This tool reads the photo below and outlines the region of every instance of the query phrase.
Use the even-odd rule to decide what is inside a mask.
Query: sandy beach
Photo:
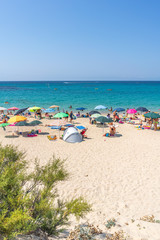
[[[59,136],[58,130],[52,130],[48,127],[45,127],[46,124],[50,124],[53,120],[42,119],[43,125],[38,127],[43,133],[37,137],[31,138],[26,138],[21,136],[18,138],[6,138],[4,129],[1,129],[0,140],[3,145],[10,144],[17,146],[21,150],[26,151],[26,156],[29,166],[29,171],[34,169],[34,160],[37,156],[43,166],[52,156],[59,157],[66,160],[65,164],[70,175],[68,180],[57,185],[59,196],[64,199],[70,199],[74,197],[83,196],[92,206],[92,211],[83,219],[79,223],[89,222],[100,227],[105,232],[113,233],[121,229],[132,239],[137,240],[141,239],[156,240],[160,239],[160,227],[159,223],[152,223],[140,220],[144,216],[153,214],[156,220],[160,220],[160,166],[159,162],[160,158],[159,144],[160,136],[159,131],[145,130],[137,130],[134,125],[116,123],[118,136],[108,138],[103,136],[103,129],[90,124],[88,118],[78,118],[73,122],[77,125],[82,125],[88,128],[87,133],[88,138],[80,143],[71,144],[65,142],[59,138],[55,141],[49,141],[44,133],[55,134]],[[117,225],[109,230],[104,226],[110,218],[115,218]],[[77,223],[74,218],[71,218],[71,230]],[[6,128],[10,130],[11,126]]]

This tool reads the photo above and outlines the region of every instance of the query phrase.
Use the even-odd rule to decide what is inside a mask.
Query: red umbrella
[[[130,114],[134,114],[138,111],[134,109],[130,109],[126,112]]]
[[[7,110],[14,110],[12,111],[18,110],[20,109],[16,107],[12,107]]]

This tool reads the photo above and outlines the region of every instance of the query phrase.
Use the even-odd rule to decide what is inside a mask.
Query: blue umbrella
[[[83,126],[77,126],[78,129],[81,130],[85,129],[85,127]]]
[[[60,129],[62,127],[60,126],[52,126],[51,129]]]
[[[27,108],[23,108],[18,110],[14,115],[18,115],[22,113],[28,109],[28,106]]]
[[[78,110],[82,111],[88,108],[80,107],[75,109]]]
[[[108,108],[102,105],[99,105],[95,107],[95,110],[104,110]]]
[[[101,113],[95,110],[93,110],[89,112],[89,115],[97,114],[101,114]]]
[[[143,112],[148,112],[148,109],[144,107],[140,107],[135,110]]]
[[[115,112],[113,111],[122,112],[126,110],[123,108],[116,108],[112,111]]]
[[[156,113],[152,112],[149,112],[143,115],[145,116],[143,117],[148,118],[152,118],[153,119],[160,118],[160,115]]]
[[[71,124],[66,124],[63,126],[69,127],[73,127],[75,125]]]
[[[55,110],[51,108],[49,108],[42,111],[45,113],[50,113],[55,112]]]

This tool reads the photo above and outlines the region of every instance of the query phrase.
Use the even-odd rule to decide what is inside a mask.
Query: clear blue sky
[[[93,80],[156,80],[160,80],[160,0],[0,0],[0,80]]]

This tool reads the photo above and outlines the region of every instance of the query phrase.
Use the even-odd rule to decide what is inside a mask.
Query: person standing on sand
[[[114,111],[113,114],[113,119],[115,122],[116,118],[115,120],[116,115],[116,111]]]
[[[154,127],[154,131],[158,130],[157,129],[158,119],[154,119],[153,121]]]
[[[66,111],[65,113],[68,114],[68,116],[65,118],[68,123],[68,119],[69,114],[67,110]]]
[[[129,108],[127,108],[126,113],[126,119],[128,116],[128,112]]]
[[[70,121],[72,124],[73,119],[73,115],[74,116],[72,111],[71,110],[69,117],[70,115]]]

